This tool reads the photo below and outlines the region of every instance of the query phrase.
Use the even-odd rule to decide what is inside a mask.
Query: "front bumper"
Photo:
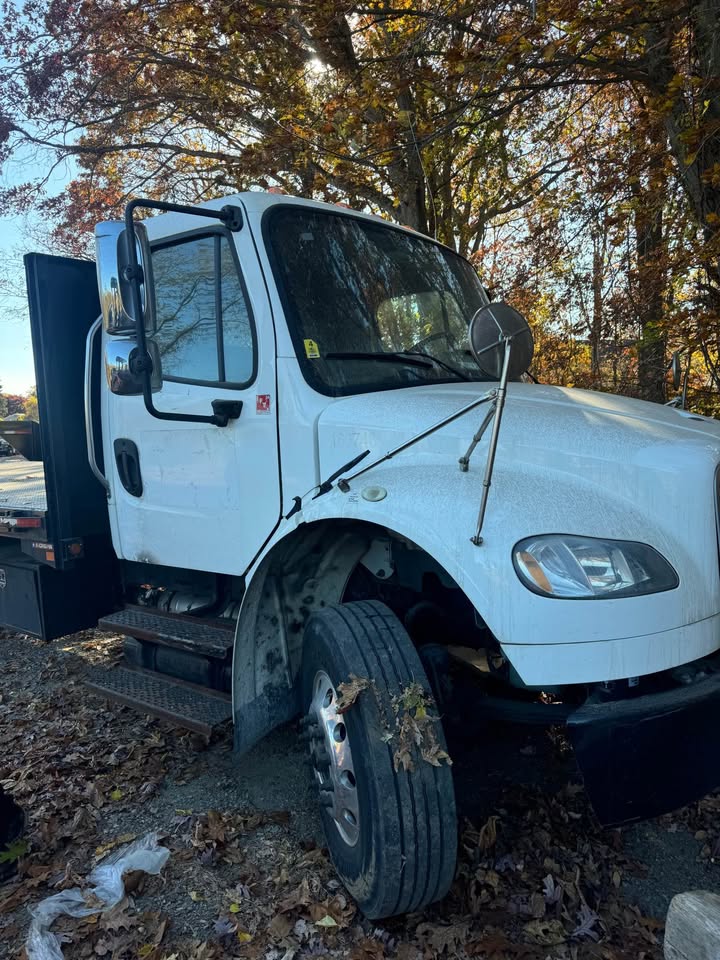
[[[692,684],[627,700],[587,704],[571,714],[567,722],[569,734],[590,800],[601,823],[608,826],[661,815],[700,798],[720,785],[720,672]]]
[[[697,660],[712,654],[720,648],[720,613],[704,619],[678,627],[637,636],[630,636],[617,639],[586,641],[511,643],[501,642],[502,651],[524,683],[528,686],[546,689],[553,686],[602,682],[654,674]],[[589,610],[596,601],[580,601]],[[621,604],[627,600],[617,600],[613,603]]]

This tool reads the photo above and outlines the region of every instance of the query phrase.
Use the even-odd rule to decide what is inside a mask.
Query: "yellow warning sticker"
[[[315,359],[320,358],[320,353],[319,348],[317,344],[314,340],[310,339],[304,339],[304,345],[307,358],[311,359]]]

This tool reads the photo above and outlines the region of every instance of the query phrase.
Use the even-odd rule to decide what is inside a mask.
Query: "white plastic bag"
[[[83,917],[112,909],[124,896],[123,874],[140,870],[150,874],[160,874],[171,852],[158,844],[158,834],[152,832],[107,856],[89,875],[88,882],[91,886],[85,894],[77,887],[51,896],[30,909],[32,920],[26,943],[27,960],[63,960],[61,938],[49,930],[53,923],[61,915]]]

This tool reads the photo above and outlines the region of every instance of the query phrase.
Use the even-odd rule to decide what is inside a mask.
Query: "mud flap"
[[[661,815],[702,797],[720,785],[720,674],[688,686],[627,700],[585,705],[569,717],[568,730],[590,800],[601,823],[610,826]]]

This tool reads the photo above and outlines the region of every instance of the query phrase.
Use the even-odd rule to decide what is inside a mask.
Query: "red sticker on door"
[[[269,414],[271,409],[271,396],[268,394],[256,395],[256,414]]]

